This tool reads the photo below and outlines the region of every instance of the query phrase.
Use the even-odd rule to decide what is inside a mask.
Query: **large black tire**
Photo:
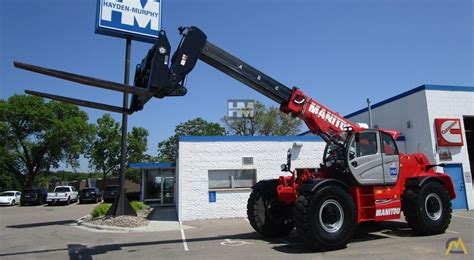
[[[418,235],[432,235],[444,233],[449,226],[452,215],[452,211],[451,200],[446,190],[443,185],[437,182],[432,181],[425,184],[421,187],[411,187],[406,190],[403,197],[403,211],[407,222]]]
[[[354,232],[356,225],[356,208],[353,199],[346,190],[337,185],[331,184],[323,184],[322,187],[318,187],[315,191],[309,194],[301,194],[298,198],[295,207],[294,216],[296,229],[302,238],[304,242],[309,248],[321,251],[329,251],[344,248],[350,240]]]
[[[277,190],[278,180],[267,180],[258,182],[253,188],[253,189],[248,200],[247,209],[247,213],[248,219],[252,227],[260,234],[264,237],[279,237],[288,235],[294,228],[293,218],[292,214],[293,210],[293,205],[285,204],[287,203],[278,200]]]

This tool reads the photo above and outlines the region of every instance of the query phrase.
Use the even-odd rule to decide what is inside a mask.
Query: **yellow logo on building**
[[[445,255],[452,254],[462,254],[467,255],[468,253],[468,252],[464,244],[461,239],[462,238],[451,238],[446,241],[446,248]]]

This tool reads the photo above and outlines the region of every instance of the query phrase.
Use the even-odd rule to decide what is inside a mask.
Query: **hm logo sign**
[[[253,100],[228,100],[228,111],[227,116],[230,118],[253,118],[255,115],[255,101]]]
[[[131,37],[136,40],[155,42],[159,34],[161,22],[161,0],[98,0],[98,17],[96,27],[96,32],[120,37]]]

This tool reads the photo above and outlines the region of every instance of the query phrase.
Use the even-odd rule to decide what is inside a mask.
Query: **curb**
[[[91,216],[90,215],[86,215],[76,220],[78,226],[82,226],[99,230],[115,231],[130,232],[150,232],[146,230],[147,226],[138,227],[134,228],[120,227],[111,226],[103,225],[98,225],[84,222],[84,218],[85,219]]]

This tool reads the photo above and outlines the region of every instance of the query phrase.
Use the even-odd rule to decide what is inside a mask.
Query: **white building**
[[[209,137],[189,136],[180,138],[177,172],[176,189],[178,195],[176,204],[179,220],[184,221],[197,219],[245,217],[247,201],[253,184],[264,179],[275,179],[282,174],[280,165],[286,163],[288,149],[292,149],[292,168],[317,168],[322,160],[325,144],[318,136],[285,136],[281,137],[269,136],[221,136]]]
[[[180,137],[178,158],[177,164],[136,164],[131,166],[143,170],[142,197],[145,201],[154,201],[162,205],[171,205],[173,200],[178,213],[179,220],[183,221],[203,219],[245,217],[247,200],[251,191],[250,187],[259,180],[275,178],[281,175],[280,165],[286,162],[287,149],[292,148],[292,168],[317,168],[322,161],[325,144],[320,138],[306,133],[306,136],[262,137],[249,136],[189,137]],[[474,209],[474,199],[472,183],[472,172],[474,153],[474,87],[464,87],[424,85],[372,105],[372,116],[374,128],[381,128],[399,130],[402,136],[397,140],[400,152],[410,153],[424,152],[433,163],[447,163],[446,167],[437,170],[450,174],[455,182],[457,197],[453,202],[453,209]],[[369,123],[367,109],[362,109],[346,116],[350,121]],[[174,172],[176,176],[173,190],[172,186]],[[435,119],[443,119],[436,125]],[[442,128],[438,138],[437,129]]]

